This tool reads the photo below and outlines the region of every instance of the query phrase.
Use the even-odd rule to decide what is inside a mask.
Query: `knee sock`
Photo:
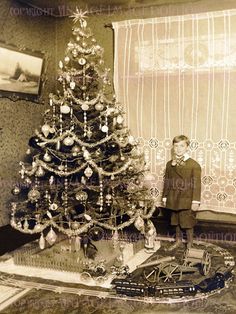
[[[177,225],[176,228],[176,241],[181,241],[182,239],[182,234],[181,229],[179,225]]]
[[[189,229],[186,229],[187,239],[187,243],[188,243],[192,244],[193,242],[193,228]]]

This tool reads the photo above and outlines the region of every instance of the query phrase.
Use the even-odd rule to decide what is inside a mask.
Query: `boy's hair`
[[[185,141],[188,147],[190,145],[190,141],[188,137],[184,135],[177,135],[179,136],[175,136],[173,139],[172,143],[174,146],[174,144],[179,142],[181,141]]]

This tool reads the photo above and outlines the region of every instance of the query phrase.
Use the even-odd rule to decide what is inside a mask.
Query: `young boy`
[[[167,162],[164,182],[163,199],[162,198],[164,207],[171,209],[171,225],[176,226],[176,242],[168,250],[173,250],[181,245],[182,229],[186,230],[187,240],[187,248],[192,247],[193,237],[193,229],[196,222],[196,212],[198,209],[200,204],[201,190],[201,168],[199,164],[189,156],[187,152],[190,141],[185,135],[180,135],[173,138],[173,146],[174,158],[168,162]]]

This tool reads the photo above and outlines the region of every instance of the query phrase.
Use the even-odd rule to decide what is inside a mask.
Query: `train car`
[[[155,297],[177,297],[188,296],[192,296],[196,295],[197,291],[192,281],[179,281],[175,283],[171,283],[156,285],[155,288]]]
[[[114,288],[117,294],[129,296],[134,297],[142,297],[149,296],[148,293],[148,287],[147,285],[143,283],[139,283],[131,280],[125,279],[113,279],[111,283],[111,284]]]

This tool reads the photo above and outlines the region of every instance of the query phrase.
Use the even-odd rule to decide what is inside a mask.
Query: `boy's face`
[[[182,140],[182,141],[175,143],[174,143],[173,147],[175,155],[179,157],[181,157],[186,153],[188,149],[188,145],[187,145],[186,141]]]

